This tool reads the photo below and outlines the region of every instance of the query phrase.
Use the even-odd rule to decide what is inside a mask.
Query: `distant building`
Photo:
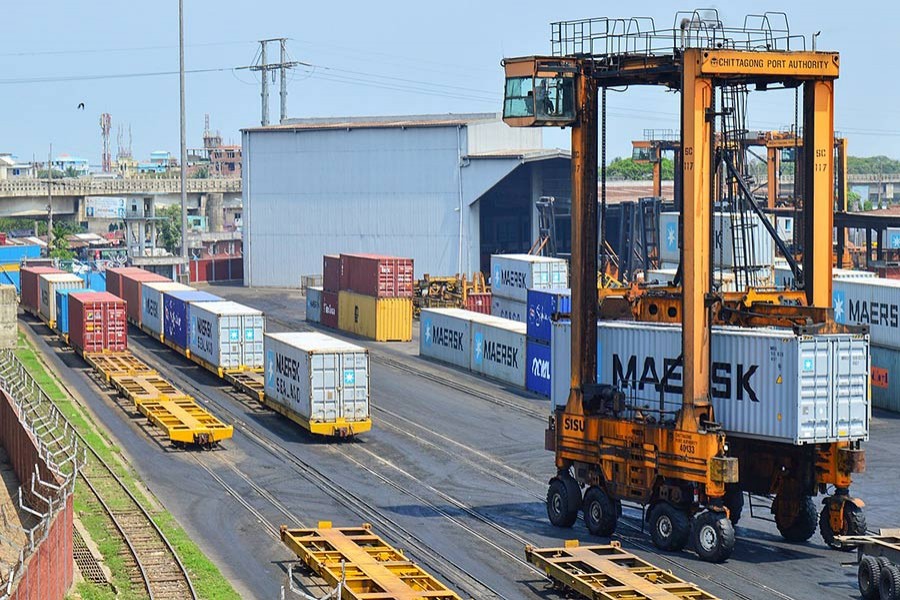
[[[5,180],[9,178],[11,169],[15,166],[15,160],[8,154],[0,154],[0,180]]]
[[[345,252],[379,253],[413,257],[417,276],[489,270],[490,254],[500,252],[527,252],[538,235],[538,199],[548,195],[568,203],[571,196],[570,155],[564,151],[543,149],[540,128],[509,128],[496,113],[287,120],[284,124],[242,129],[242,147],[244,152],[242,229],[244,234],[245,284],[254,286],[299,287],[301,276],[322,273],[322,254]]]
[[[90,169],[89,160],[64,154],[62,154],[52,161],[52,168],[60,171],[67,175],[71,174],[77,177],[86,176],[90,174]]]
[[[232,178],[241,177],[242,150],[240,145],[225,145],[219,132],[209,131],[208,118],[207,114],[207,124],[203,137],[204,148],[188,149],[188,177],[204,176],[213,178],[224,177]]]

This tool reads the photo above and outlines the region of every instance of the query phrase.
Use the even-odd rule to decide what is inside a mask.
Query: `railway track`
[[[186,569],[168,540],[147,511],[112,468],[87,441],[81,433],[66,419],[87,452],[87,459],[79,474],[80,478],[89,488],[124,542],[129,555],[125,560],[134,565],[133,584],[144,589],[151,600],[194,600],[198,598]],[[72,399],[77,398],[58,377],[57,382]],[[48,372],[50,367],[36,354]]]

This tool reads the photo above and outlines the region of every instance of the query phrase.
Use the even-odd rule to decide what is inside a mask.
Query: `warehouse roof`
[[[284,123],[259,127],[243,128],[242,132],[289,131],[376,128],[444,127],[465,125],[477,122],[500,120],[500,113],[449,113],[447,114],[384,116],[339,117],[317,118],[307,118],[287,119]]]
[[[569,151],[558,149],[528,149],[506,150],[498,150],[486,152],[473,153],[466,156],[470,159],[516,159],[525,162],[531,162],[556,158],[571,159],[571,154]]]

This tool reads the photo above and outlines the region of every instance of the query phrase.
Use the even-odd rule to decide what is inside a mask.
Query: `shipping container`
[[[370,254],[340,254],[340,291],[350,291],[360,294],[382,298],[413,298],[414,276],[413,260],[409,258],[402,258]]]
[[[276,404],[275,408],[314,432],[324,423],[338,427],[346,425],[352,434],[360,431],[353,426],[369,422],[369,358],[367,349],[315,332],[294,332],[288,333],[264,334],[266,359],[264,391],[269,405]]]
[[[900,228],[896,227],[887,227],[885,230],[883,242],[888,249],[900,249]]]
[[[869,347],[867,336],[846,334],[801,336],[785,329],[744,329],[733,327],[713,327],[711,352],[712,368],[710,393],[717,421],[729,435],[797,444],[863,440],[868,438],[869,403],[868,399]],[[681,406],[681,326],[623,322],[599,322],[598,327],[598,381],[615,385],[623,391],[630,406],[645,413],[670,419]],[[553,405],[563,405],[568,395],[569,361],[562,358],[570,342],[569,324],[555,324],[552,372]]]
[[[78,292],[78,289],[71,290],[69,289],[60,289],[56,291],[56,319],[55,330],[64,335],[69,334],[69,323],[68,302],[70,292]],[[86,288],[80,291],[88,291]]]
[[[65,272],[55,268],[49,267],[22,267],[20,270],[20,297],[23,308],[37,316],[40,305],[40,284],[39,279],[41,275],[50,274],[64,274]]]
[[[172,281],[164,282],[147,282],[141,284],[141,301],[142,305],[141,320],[141,328],[162,340],[164,325],[164,317],[163,292],[173,291],[194,291],[191,287]]]
[[[85,292],[69,292],[69,340],[71,345],[83,353],[92,353],[106,351],[123,351],[127,349],[127,321],[125,301],[107,292]]]
[[[526,327],[524,323],[493,317],[478,315],[472,322],[472,345],[471,370],[523,389],[526,385],[526,350],[525,345]]]
[[[62,273],[58,274],[44,274],[39,276],[39,291],[40,295],[39,308],[39,314],[50,327],[54,328],[56,324],[56,291],[60,289],[84,289],[84,281],[78,276],[71,273]]]
[[[339,325],[339,297],[338,292],[323,291],[322,297],[321,318],[321,324],[334,329],[337,329]]]
[[[36,245],[0,245],[0,265],[5,264],[21,264],[22,260],[39,258],[41,254],[41,247]]]
[[[453,308],[444,308],[430,309],[426,308],[421,310],[420,319],[420,355],[447,363],[467,370],[471,369],[471,335],[472,321],[481,314],[471,311]]]
[[[872,346],[871,351],[871,389],[872,403],[874,407],[885,409],[896,412],[900,412],[900,350]]]
[[[527,302],[527,290],[534,289],[568,288],[568,263],[563,259],[552,258],[522,254],[491,255],[491,290],[494,297],[501,297],[515,300],[523,304]]]
[[[118,268],[110,268],[106,269],[106,291],[123,299],[122,279],[121,278],[123,273],[143,272],[143,269],[136,267],[122,267]]]
[[[305,316],[307,321],[315,323],[321,322],[322,309],[323,289],[322,287],[308,287],[306,294],[306,309]]]
[[[834,318],[838,323],[868,325],[870,333],[871,343],[878,346],[900,350],[900,281],[880,278],[864,279],[834,279],[832,303],[834,311]]]
[[[190,327],[189,348],[192,356],[201,359],[214,368],[223,370],[248,368],[253,369],[263,367],[264,354],[263,349],[264,317],[260,310],[229,301],[222,302],[199,302],[191,304],[189,313]]]
[[[107,291],[106,276],[105,271],[89,271],[91,270],[80,273],[76,273],[85,281],[85,289],[89,289],[93,291]]]
[[[198,302],[212,303],[212,302],[224,302],[224,299],[204,291],[192,290],[188,291],[171,291],[163,292],[163,340],[171,343],[184,350],[189,350],[190,322],[190,304]]]
[[[571,312],[571,291],[567,288],[556,289],[538,290],[534,289],[528,290],[526,316],[527,334],[529,338],[540,341],[546,345],[550,344],[552,330],[551,321],[556,320],[559,313],[567,314]]]
[[[412,337],[412,320],[413,308],[411,298],[378,298],[342,290],[338,294],[338,323],[339,329],[377,341],[410,341]]]
[[[776,230],[778,237],[784,242],[789,245],[793,243],[794,229],[794,217],[779,216],[775,217]]]
[[[772,266],[775,256],[775,242],[757,215],[744,215],[743,220],[738,216],[731,213],[714,213],[715,230],[713,251],[715,266],[730,268],[737,265],[758,266]],[[660,256],[663,261],[676,263],[680,262],[679,249],[679,235],[678,220],[679,212],[665,212],[660,214]],[[740,232],[742,226],[746,235],[738,235],[737,240],[738,256],[735,258],[734,231]]]
[[[481,293],[468,293],[466,297],[466,309],[475,312],[482,314],[491,314],[492,298],[492,292],[483,292]]]
[[[140,269],[136,271],[120,273],[121,280],[122,298],[126,301],[128,320],[139,327],[141,324],[142,312],[142,284],[153,282],[172,282],[171,279],[152,272]]]
[[[526,389],[535,393],[549,398],[551,394],[551,348],[548,342],[528,337],[526,341],[526,356],[527,360]]]
[[[339,292],[341,285],[341,263],[339,255],[324,255],[323,260],[323,290],[329,292]]]
[[[748,287],[762,288],[775,286],[774,272],[771,267],[762,267],[749,272],[742,271],[740,277],[741,285],[739,290],[737,282],[738,278],[732,270],[717,269],[713,276],[714,290],[720,292],[731,292],[742,291]],[[644,282],[649,285],[672,286],[677,272],[677,267],[667,267],[669,268],[649,269],[644,276]]]
[[[782,289],[795,289],[796,285],[794,275],[787,262],[783,260],[776,260],[774,267],[775,287]],[[833,268],[832,271],[833,280],[844,279],[877,279],[877,273],[862,270]]]
[[[528,309],[526,302],[522,302],[501,296],[493,295],[491,302],[491,316],[515,321],[525,324],[527,319]]]

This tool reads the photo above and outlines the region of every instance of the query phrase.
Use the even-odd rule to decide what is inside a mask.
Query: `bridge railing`
[[[63,178],[52,180],[54,195],[65,196],[115,195],[175,193],[180,193],[180,179],[134,178],[118,179]],[[13,178],[0,181],[0,197],[20,197],[45,195],[47,191],[47,179]],[[240,178],[211,178],[207,179],[187,179],[186,187],[187,193],[232,192],[241,192],[242,184]]]

